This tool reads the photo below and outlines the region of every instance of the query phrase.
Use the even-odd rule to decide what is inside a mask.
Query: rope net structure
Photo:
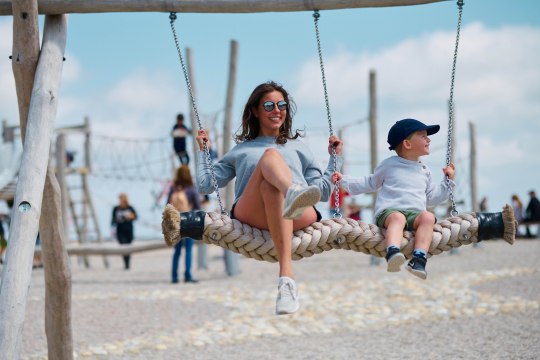
[[[185,237],[191,237],[209,244],[213,244],[253,259],[277,263],[276,251],[269,231],[257,229],[225,215],[213,212],[198,212],[180,213],[169,203],[163,213],[162,230],[166,244],[172,246]],[[348,218],[334,218],[320,221],[293,233],[292,244],[292,260],[298,260],[335,249],[350,250],[379,257],[386,256],[385,231],[374,225]],[[451,249],[489,239],[503,239],[510,244],[514,243],[516,224],[512,207],[506,204],[501,213],[465,213],[440,220],[434,226],[433,239],[427,256],[436,255]],[[404,231],[401,249],[406,258],[410,258],[414,249],[414,232]]]

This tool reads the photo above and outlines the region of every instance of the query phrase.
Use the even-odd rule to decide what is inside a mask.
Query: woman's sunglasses
[[[285,101],[283,100],[276,103],[275,103],[271,101],[267,101],[262,104],[263,108],[266,112],[270,112],[273,111],[275,106],[281,111],[286,110],[287,108],[288,103]]]

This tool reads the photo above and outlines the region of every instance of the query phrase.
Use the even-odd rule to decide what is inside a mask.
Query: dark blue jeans
[[[178,281],[178,273],[179,261],[181,254],[181,250],[184,245],[186,251],[185,258],[185,265],[184,280],[192,280],[191,271],[192,253],[192,249],[194,242],[194,240],[190,238],[185,238],[175,245],[174,250],[172,264],[172,281]]]

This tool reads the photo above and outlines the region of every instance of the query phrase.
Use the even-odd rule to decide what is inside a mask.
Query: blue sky
[[[540,133],[540,17],[540,2],[534,1],[473,0],[465,2],[455,90],[457,183],[459,197],[467,202],[458,210],[469,211],[469,121],[476,125],[478,161],[478,196],[488,196],[490,210],[499,211],[515,192],[526,202],[529,189],[540,190],[540,161],[537,155],[537,139]],[[432,138],[432,154],[426,159],[437,179],[444,164],[451,65],[457,19],[455,0],[433,4],[402,7],[323,11],[319,24],[324,55],[334,131],[368,115],[368,73],[372,68],[377,72],[379,160],[391,155],[385,142],[388,129],[396,120],[412,116],[424,122],[441,124],[441,132]],[[146,139],[163,139],[163,145],[115,145],[109,152],[125,152],[120,158],[128,162],[137,156],[147,161],[153,151],[161,159],[169,147],[168,136],[177,112],[189,112],[187,93],[169,26],[168,14],[161,13],[70,14],[65,64],[56,127],[81,123],[85,116],[90,117],[93,131],[100,136]],[[234,129],[238,128],[242,106],[255,85],[268,80],[279,81],[290,91],[298,106],[295,125],[307,129],[307,140],[322,163],[326,162],[324,143],[328,135],[326,115],[311,12],[252,14],[180,14],[176,24],[183,48],[190,47],[193,53],[198,103],[204,125],[211,128],[213,119],[220,130],[225,99],[230,40],[239,42],[238,76],[234,107]],[[94,200],[101,215],[100,225],[106,229],[110,209],[120,191],[127,192],[147,223],[159,223],[159,211],[151,211],[152,194],[160,190],[159,181],[127,181],[101,178],[94,181]],[[0,117],[14,124],[18,115],[10,61],[12,32],[11,17],[0,17],[0,38],[9,40],[0,42]],[[348,127],[344,139],[349,173],[363,175],[369,172],[368,128],[365,123]],[[152,177],[168,177],[167,167],[162,164],[153,169]],[[107,157],[104,144],[96,156],[98,163]],[[80,138],[67,142],[74,150],[80,146]],[[141,226],[141,232],[150,234],[155,228]],[[358,196],[358,202],[369,203],[368,196]]]

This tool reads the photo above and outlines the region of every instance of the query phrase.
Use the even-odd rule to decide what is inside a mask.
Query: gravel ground
[[[169,283],[171,249],[160,250],[133,255],[131,271],[123,271],[120,257],[110,257],[110,269],[104,268],[100,257],[92,257],[89,270],[72,257],[73,300],[72,315],[75,358],[103,359],[376,359],[540,359],[540,240],[519,240],[512,247],[502,241],[485,242],[478,247],[468,246],[460,248],[457,254],[444,253],[431,258],[428,263],[428,280],[422,281],[406,272],[387,273],[384,265],[370,266],[368,255],[346,251],[333,251],[295,262],[295,269],[300,291],[301,307],[299,312],[290,316],[273,316],[276,287],[277,264],[241,258],[239,276],[225,277],[221,248],[209,247],[209,270],[193,270],[199,284]],[[33,273],[26,315],[22,354],[24,359],[46,359],[47,350],[44,329],[44,287],[43,270],[37,268]]]

